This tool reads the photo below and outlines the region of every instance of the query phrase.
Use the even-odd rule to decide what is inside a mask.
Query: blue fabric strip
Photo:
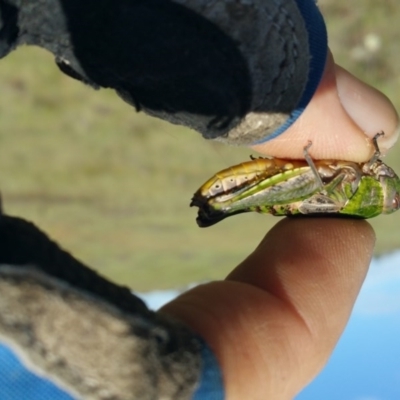
[[[259,144],[270,140],[278,136],[288,129],[298,118],[304,110],[313,96],[323,75],[325,65],[328,51],[326,26],[322,16],[316,4],[316,0],[297,0],[297,5],[303,17],[309,37],[309,50],[311,57],[307,84],[300,101],[295,110],[293,110],[287,121],[270,135],[254,144]]]
[[[202,349],[201,353],[203,362],[200,380],[199,385],[192,399],[195,400],[225,400],[225,395],[222,374],[218,363],[213,353],[206,343],[201,339],[202,345]]]
[[[7,347],[0,343],[0,400],[14,400],[18,399],[23,400],[74,400],[71,396],[57,387],[51,382],[34,374],[26,369],[17,358],[15,354]]]
[[[0,343],[0,400],[13,400],[17,399],[32,400],[74,400],[70,395],[57,387],[51,382],[28,371],[9,348]],[[193,397],[193,400],[225,400],[222,374],[217,361],[214,355],[206,343],[200,338],[202,346],[201,354],[203,363],[198,387]]]

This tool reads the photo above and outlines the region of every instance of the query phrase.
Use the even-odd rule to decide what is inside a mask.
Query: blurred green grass
[[[20,48],[0,62],[0,186],[7,212],[32,220],[77,257],[112,279],[140,290],[181,286],[191,282],[222,278],[256,246],[267,230],[277,222],[275,217],[243,214],[208,229],[199,229],[195,222],[196,210],[188,207],[192,194],[207,178],[220,169],[247,159],[251,152],[247,149],[230,147],[203,140],[194,132],[136,113],[110,90],[95,91],[61,74],[55,65],[51,55],[38,48]],[[331,46],[337,61],[356,75],[383,91],[400,109],[399,34],[400,7],[396,0],[383,3],[364,0],[352,6],[350,2],[327,0],[319,0],[320,5],[327,20]],[[400,212],[390,217],[380,217],[371,221],[377,232],[377,251],[381,252],[400,247]],[[400,172],[400,147],[396,146],[387,158],[387,163]],[[370,46],[371,37],[376,46]]]

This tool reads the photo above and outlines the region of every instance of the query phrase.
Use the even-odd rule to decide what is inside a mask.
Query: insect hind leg
[[[308,199],[303,200],[303,201],[299,208],[300,213],[305,214],[316,214],[337,213],[342,208],[341,204],[340,204],[333,199],[323,194],[318,193],[314,195]]]

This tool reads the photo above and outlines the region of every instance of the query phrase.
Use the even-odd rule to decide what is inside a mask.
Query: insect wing
[[[243,188],[248,189],[259,184],[262,180],[268,185],[268,178],[272,177],[284,171],[304,166],[306,164],[302,161],[292,162],[288,160],[258,158],[253,160],[236,165],[221,171],[216,174],[201,186],[194,196],[194,198],[203,198],[207,199],[215,197],[219,195],[225,195],[233,192],[236,193]]]
[[[291,201],[293,197],[302,197],[305,186],[313,186],[305,188],[307,195],[315,188],[317,184],[309,167],[304,161],[292,161],[276,159],[258,159],[223,170],[215,175],[203,185],[194,195],[191,205],[199,207],[199,211],[197,221],[200,226],[209,226],[228,216],[252,210],[262,205]]]

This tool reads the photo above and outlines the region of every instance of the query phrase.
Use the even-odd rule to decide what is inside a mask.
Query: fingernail
[[[399,117],[393,105],[385,95],[374,88],[363,82],[339,66],[336,66],[336,76],[338,95],[341,102],[345,110],[355,123],[364,131],[366,135],[372,138],[378,131],[385,131],[385,136],[380,140],[379,144],[382,152],[392,147],[397,140],[400,132]]]

